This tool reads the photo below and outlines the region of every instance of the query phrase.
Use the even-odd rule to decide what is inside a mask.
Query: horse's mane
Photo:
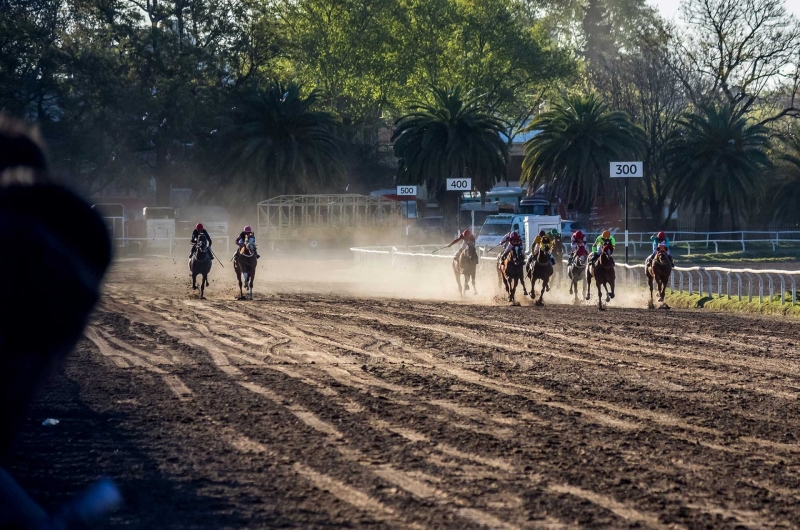
[[[47,170],[47,159],[44,145],[38,130],[27,127],[23,122],[12,119],[4,114],[0,114],[0,186],[6,186],[14,184],[29,184],[42,183],[48,181]]]

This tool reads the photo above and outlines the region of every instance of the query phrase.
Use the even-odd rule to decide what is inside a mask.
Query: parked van
[[[498,245],[505,234],[511,231],[514,224],[519,224],[519,232],[525,244],[526,251],[529,251],[533,240],[541,229],[548,232],[554,228],[561,230],[561,216],[546,216],[512,215],[489,215],[477,235],[476,246],[490,248]]]

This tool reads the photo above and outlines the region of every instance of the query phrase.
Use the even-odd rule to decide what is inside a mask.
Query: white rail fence
[[[780,305],[788,304],[797,305],[797,280],[800,275],[800,271],[740,268],[699,267],[675,267],[670,280],[670,292],[704,295],[713,298],[716,290],[717,297],[731,299],[735,297],[741,302],[745,296],[750,303],[757,293],[759,303],[763,303],[766,295],[770,301],[775,301],[775,294],[779,285]],[[383,247],[351,248],[355,266],[387,265],[391,267],[398,267],[420,273],[430,271],[430,265],[453,259],[453,253],[443,254],[430,254],[438,247],[434,245],[419,245],[410,247]],[[622,274],[620,279],[629,286],[646,287],[647,281],[643,264],[626,265],[617,263],[617,267]],[[481,255],[479,268],[496,263],[496,256]],[[562,265],[566,275],[566,259]]]
[[[760,243],[770,244],[774,252],[780,243],[800,243],[800,230],[795,231],[753,231],[719,232],[665,231],[673,248],[679,248],[686,247],[687,255],[691,255],[692,249],[703,245],[709,249],[713,244],[715,253],[719,253],[719,244],[732,244],[741,245],[742,252],[746,251],[747,244]],[[654,232],[629,232],[629,243],[635,256],[639,247],[644,247],[648,254],[652,247],[651,237]],[[618,231],[613,235],[619,238],[616,245],[621,246],[624,242],[624,231]],[[586,237],[589,242],[594,241],[600,232],[587,232]],[[565,242],[566,249],[569,242]]]

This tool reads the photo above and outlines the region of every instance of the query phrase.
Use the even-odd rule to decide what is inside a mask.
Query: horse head
[[[656,261],[662,264],[666,264],[668,260],[667,250],[666,246],[662,244],[657,247]]]
[[[536,257],[536,262],[542,265],[549,264],[550,262],[550,254],[544,246],[543,244],[538,250]]]
[[[475,242],[468,242],[467,245],[466,253],[467,257],[471,258],[477,258],[477,253],[476,246]]]
[[[605,244],[602,249],[601,255],[600,257],[600,261],[604,266],[613,268],[614,264],[612,256],[613,252],[613,248],[611,244]]]

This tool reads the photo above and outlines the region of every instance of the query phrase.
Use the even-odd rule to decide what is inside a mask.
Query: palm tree
[[[506,125],[481,102],[480,96],[463,93],[460,87],[450,89],[432,88],[433,103],[419,103],[413,106],[408,114],[397,120],[393,136],[395,156],[399,159],[397,182],[413,184],[427,184],[429,191],[442,195],[446,178],[472,177],[474,188],[484,194],[492,188],[498,180],[505,176],[508,159],[508,149],[501,137]]]
[[[257,88],[231,110],[231,129],[227,144],[229,151],[228,162],[230,170],[245,178],[238,180],[240,184],[268,195],[321,190],[336,183],[344,174],[341,152],[336,136],[340,121],[333,113],[321,110],[313,110],[319,99],[316,89],[303,98],[301,85],[294,83],[285,85],[275,80],[267,89]]]
[[[754,206],[761,192],[763,171],[771,165],[767,152],[769,148],[768,130],[764,126],[749,122],[747,117],[740,114],[730,104],[702,106],[696,113],[685,114],[679,121],[679,126],[668,142],[665,159],[668,167],[668,176],[674,185],[674,198],[684,204],[699,205],[703,214],[709,213],[709,230],[714,231],[720,229],[723,211],[728,210],[734,224],[747,209]]]
[[[555,195],[574,203],[579,210],[587,210],[603,190],[604,175],[608,175],[610,162],[629,160],[644,152],[645,146],[645,134],[640,128],[632,123],[626,113],[612,110],[594,93],[587,96],[573,95],[564,97],[548,111],[540,115],[526,128],[526,132],[536,132],[535,136],[526,142],[522,167],[522,182],[535,189],[544,184],[548,184]]]
[[[800,125],[793,132],[784,139],[786,150],[778,156],[777,173],[777,181],[773,189],[775,199],[774,206],[774,218],[792,222],[800,222]]]

